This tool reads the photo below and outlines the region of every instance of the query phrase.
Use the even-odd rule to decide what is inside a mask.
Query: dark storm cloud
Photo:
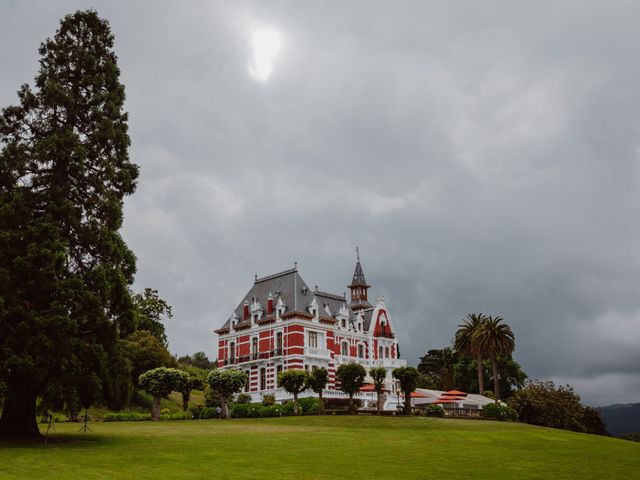
[[[385,295],[399,328],[402,354],[413,364],[427,349],[447,346],[460,319],[470,312],[500,314],[512,325],[517,337],[516,357],[531,376],[571,383],[590,404],[638,400],[640,396],[640,263],[639,164],[640,102],[637,90],[640,67],[636,22],[640,9],[636,2],[504,2],[489,3],[397,2],[373,5],[369,2],[189,3],[130,2],[6,3],[0,6],[0,104],[14,103],[17,87],[35,76],[38,42],[52,34],[64,13],[92,5],[111,22],[128,97],[133,159],[143,168],[138,190],[127,202],[124,236],[138,256],[137,288],[153,286],[174,305],[175,317],[168,325],[171,349],[180,354],[202,350],[215,356],[215,329],[226,319],[251,284],[254,272],[263,275],[290,267],[296,259],[307,283],[340,293],[352,275],[355,245],[360,245],[366,274],[375,295]],[[249,76],[251,30],[267,24],[283,32],[283,49],[269,82],[257,83]]]

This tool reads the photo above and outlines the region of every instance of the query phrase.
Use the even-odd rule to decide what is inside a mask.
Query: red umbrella
[[[431,398],[431,396],[430,395],[419,392],[412,392],[411,395],[412,398]],[[404,393],[400,396],[404,397]]]
[[[464,396],[468,395],[467,393],[456,390],[452,390],[445,392],[441,395],[449,396],[447,395],[460,396]]]
[[[466,399],[463,397],[452,396],[448,397],[441,397],[439,398],[435,401],[432,403],[455,403],[459,401],[463,401]]]

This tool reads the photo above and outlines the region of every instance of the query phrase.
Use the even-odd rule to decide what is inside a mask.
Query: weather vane
[[[360,261],[359,254],[359,246],[356,246],[356,250],[355,248],[357,256],[357,261]]]

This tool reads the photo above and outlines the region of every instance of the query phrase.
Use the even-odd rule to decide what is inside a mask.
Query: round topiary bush
[[[515,421],[518,416],[516,411],[505,405],[500,404],[496,403],[491,403],[484,406],[481,411],[481,417],[483,418],[499,420],[510,420]]]
[[[430,404],[424,410],[426,416],[431,417],[444,417],[445,413],[443,408],[440,405]]]

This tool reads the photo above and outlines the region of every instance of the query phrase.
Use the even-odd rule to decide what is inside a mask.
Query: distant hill
[[[630,433],[640,432],[640,403],[632,403],[628,404],[616,404],[598,408],[607,424],[608,431],[615,436],[619,436]]]

